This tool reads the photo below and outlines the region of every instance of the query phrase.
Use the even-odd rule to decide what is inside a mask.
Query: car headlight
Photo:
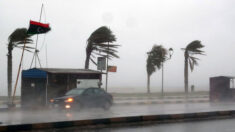
[[[54,101],[54,99],[51,99],[50,102],[53,103]]]
[[[75,100],[72,98],[68,98],[64,101],[67,102],[73,102]]]

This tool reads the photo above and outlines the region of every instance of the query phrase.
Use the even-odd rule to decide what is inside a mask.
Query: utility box
[[[100,80],[101,82],[102,76],[102,72],[86,69],[73,69],[51,68],[32,68],[34,69],[23,70],[22,72],[21,87],[21,104],[22,108],[31,108],[39,106],[46,106],[46,105],[52,97],[53,98],[57,97],[62,96],[69,90],[77,87],[78,85],[78,80],[82,80],[86,82],[88,82],[83,86],[89,87],[89,81],[90,80]],[[92,86],[95,87],[93,82],[90,87]],[[99,87],[97,82],[97,87]]]
[[[210,80],[210,101],[212,102],[229,101],[235,101],[235,92],[234,81],[235,77],[225,76],[219,76],[217,77],[211,77]]]

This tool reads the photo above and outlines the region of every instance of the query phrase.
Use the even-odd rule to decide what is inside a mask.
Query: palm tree
[[[121,45],[110,44],[116,41],[116,37],[115,36],[110,29],[105,26],[102,26],[93,32],[90,36],[87,41],[86,53],[85,68],[85,69],[89,69],[89,63],[90,59],[94,64],[96,64],[94,60],[91,58],[95,58],[95,55],[102,56],[102,57],[106,57],[108,53],[108,59],[110,59],[114,57],[116,58],[120,58],[119,57],[116,53],[117,53],[116,47],[117,48]]]
[[[23,49],[24,43],[29,44],[33,42],[33,41],[27,33],[27,29],[25,28],[18,28],[13,32],[12,32],[8,38],[8,46],[7,63],[7,68],[8,84],[8,99],[10,100],[11,95],[12,91],[12,52],[14,48],[19,48]],[[25,50],[30,51],[30,49],[34,49],[31,47],[27,46],[26,45]]]
[[[147,73],[147,92],[150,93],[150,76],[157,70],[155,69],[159,69],[163,66],[161,64],[166,60],[167,50],[163,47],[160,45],[154,45],[151,50],[151,51],[147,53],[148,55],[146,67]]]
[[[194,55],[204,55],[204,51],[200,50],[200,49],[204,47],[199,40],[194,40],[196,41],[193,41],[186,46],[187,47],[183,49],[184,51],[185,60],[184,75],[184,82],[185,92],[188,93],[188,63],[190,66],[191,71],[193,71],[194,67],[194,65],[198,66],[198,62],[199,58],[194,57]]]

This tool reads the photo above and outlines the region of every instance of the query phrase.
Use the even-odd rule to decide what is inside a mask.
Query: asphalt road
[[[187,122],[175,123],[159,124],[152,122],[154,123],[146,124],[136,124],[129,126],[125,125],[121,126],[117,126],[113,127],[107,126],[103,128],[82,128],[84,129],[73,127],[74,128],[54,129],[48,130],[45,132],[62,132],[66,131],[73,132],[235,132],[235,119],[222,119],[220,120],[213,120],[201,121]]]
[[[113,106],[110,110],[106,111],[105,110],[96,108],[97,109],[85,109],[78,112],[71,112],[52,110],[42,110],[24,111],[4,112],[0,112],[0,122],[3,122],[0,125],[20,124],[31,123],[49,122],[58,121],[76,120],[104,118],[115,117],[129,116],[142,115],[166,114],[180,113],[201,112],[217,110],[234,110],[235,108],[235,103],[218,104],[202,103],[194,103],[192,104],[160,104],[138,105],[119,105]]]

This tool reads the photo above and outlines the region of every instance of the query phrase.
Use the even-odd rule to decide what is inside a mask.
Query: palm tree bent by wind
[[[29,44],[30,44],[34,41],[31,39],[30,38],[31,36],[27,34],[27,29],[25,28],[18,28],[13,32],[12,32],[8,38],[8,43],[7,47],[8,48],[7,61],[7,73],[8,79],[7,77],[8,81],[8,99],[10,100],[12,92],[12,52],[14,48],[18,48],[23,49],[24,43]],[[30,51],[30,49],[34,49],[33,47],[25,46],[25,50],[28,51]]]
[[[193,41],[186,46],[187,47],[183,49],[184,51],[185,60],[184,69],[184,83],[185,93],[188,93],[188,84],[189,86],[188,81],[188,64],[189,64],[191,71],[191,73],[194,69],[195,64],[197,67],[199,58],[194,57],[194,55],[204,55],[204,51],[203,51],[200,49],[204,47],[199,40],[194,40],[196,41]]]
[[[162,62],[163,64],[166,59],[167,51],[164,47],[163,47],[160,45],[153,45],[153,46],[150,52],[147,53],[148,55],[146,67],[147,73],[147,93],[150,93],[150,77],[157,69],[161,69],[162,67]]]
[[[111,44],[116,41],[116,37],[115,36],[110,29],[105,26],[102,26],[93,32],[90,36],[87,41],[86,53],[85,68],[85,69],[89,69],[89,63],[90,59],[94,64],[96,64],[94,60],[96,54],[97,55],[103,57],[107,57],[107,53],[108,55],[108,59],[115,58],[119,58],[119,56],[115,53],[119,52],[116,50],[120,45]]]

